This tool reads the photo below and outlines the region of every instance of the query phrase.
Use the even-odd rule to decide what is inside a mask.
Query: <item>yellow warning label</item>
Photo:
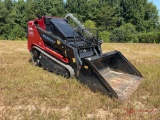
[[[88,66],[85,65],[84,68],[87,69],[88,69]]]
[[[74,58],[72,58],[73,63],[77,62],[76,61],[76,59]]]
[[[67,52],[65,49],[65,54],[66,56]]]
[[[60,44],[61,43],[58,39],[57,42],[57,44]]]

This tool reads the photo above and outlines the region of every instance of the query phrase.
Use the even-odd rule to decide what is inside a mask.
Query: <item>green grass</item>
[[[137,91],[130,97],[128,101],[121,102],[117,100],[113,100],[99,93],[95,93],[91,92],[87,86],[81,84],[75,79],[67,79],[61,76],[58,76],[53,73],[48,72],[38,67],[33,66],[29,61],[30,55],[27,49],[27,41],[0,41],[0,117],[2,120],[9,119],[13,120],[14,119],[25,119],[42,120],[46,119],[57,120],[61,119],[86,120],[86,119],[93,120],[105,119],[112,120],[124,120],[147,119],[156,120],[160,118],[159,110],[160,110],[160,44],[121,44],[111,43],[103,44],[102,46],[104,53],[115,49],[121,51],[124,56],[141,72],[144,77],[144,80]]]

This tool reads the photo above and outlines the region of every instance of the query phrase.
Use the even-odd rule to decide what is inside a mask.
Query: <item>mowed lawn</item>
[[[143,120],[156,120],[160,119],[160,44],[134,44],[130,43],[126,44],[110,43],[104,43],[102,46],[104,52],[108,52],[114,50],[118,50],[141,72],[144,77],[144,80],[140,86],[134,94],[126,101],[113,100],[105,96],[100,93],[94,93],[86,86],[79,83],[75,78],[71,79],[67,79],[61,76],[46,71],[41,68],[33,66],[29,61],[30,57],[30,54],[27,49],[27,41],[9,41],[1,40],[0,43],[0,119],[5,120],[45,120],[43,119],[57,120],[61,119],[66,120],[130,120],[128,119],[134,120],[138,119]]]

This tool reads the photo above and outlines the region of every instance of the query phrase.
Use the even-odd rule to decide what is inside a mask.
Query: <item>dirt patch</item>
[[[109,112],[111,111],[100,109],[96,109],[95,112],[95,114],[87,114],[87,118],[90,119],[94,119],[94,118],[102,120],[106,120],[107,119],[112,118],[112,120],[117,120],[112,117],[114,116],[113,113]]]

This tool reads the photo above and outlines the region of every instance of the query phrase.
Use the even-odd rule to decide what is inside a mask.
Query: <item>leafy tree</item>
[[[152,4],[154,3],[149,3],[144,7],[146,7],[144,19],[146,23],[145,27],[146,29],[146,31],[153,31],[157,30],[158,26],[160,25],[159,20],[158,11],[155,5]]]
[[[14,9],[12,10],[7,19],[8,24],[10,29],[9,28],[8,39],[10,39],[15,40],[17,37],[22,38],[26,37],[26,31],[25,31],[27,23],[26,6],[26,2],[22,0],[19,0],[15,5]],[[17,33],[16,31],[17,29]]]
[[[132,34],[131,31],[136,31],[147,34],[140,34],[138,38],[140,41],[147,42],[151,42],[155,41],[156,42],[159,38],[159,34],[152,34],[154,33],[158,33],[160,29],[160,19],[158,15],[158,11],[156,7],[152,2],[148,2],[148,0],[68,0],[65,4],[63,0],[46,0],[48,1],[40,0],[0,0],[0,39],[25,39],[27,22],[34,19],[36,17],[40,17],[44,15],[51,16],[57,16],[64,17],[65,14],[69,12],[74,14],[82,23],[83,21],[86,27],[93,28],[105,28],[108,30],[101,31],[99,35],[103,40],[108,42],[111,33],[111,41],[130,42],[128,41],[136,42],[137,38],[136,34]],[[154,41],[149,39],[153,37]],[[130,27],[130,31],[126,30]],[[127,32],[128,36],[125,35]],[[148,34],[148,40],[147,36]]]
[[[110,42],[110,38],[111,32],[106,30],[104,31],[99,32],[99,36],[101,40],[102,38],[103,42]]]
[[[122,25],[126,23],[131,23],[136,26],[136,30],[139,31],[149,31],[155,29],[155,27],[158,21],[157,16],[158,18],[158,11],[156,7],[151,3],[148,3],[148,0],[120,0],[118,4],[120,5],[115,8],[117,14],[115,15],[118,16],[119,20],[118,19],[119,25]]]
[[[97,16],[96,17],[97,13],[97,12],[101,5],[98,0],[88,0],[87,4],[87,8],[88,8],[86,13],[85,11],[85,16],[86,20],[91,20],[95,21]]]
[[[38,17],[45,16],[43,15],[52,16],[62,16],[65,12],[64,8],[64,4],[63,0],[45,0],[47,1],[41,0],[33,0],[35,5],[34,7],[37,9],[34,9],[35,15]]]
[[[102,6],[97,12],[96,19],[97,25],[98,27],[101,26],[104,28],[104,27],[109,30],[112,30],[116,25],[116,21],[117,19],[114,15],[114,10],[108,5],[106,4]]]
[[[12,0],[3,0],[5,1],[1,0],[0,1],[0,9],[1,7],[0,12],[0,27],[1,25],[0,30],[0,35],[2,39],[8,39],[8,37],[10,29],[8,22],[9,15],[13,8],[14,8],[14,4]]]
[[[96,23],[94,21],[90,20],[86,20],[84,24],[84,25],[86,28],[95,29],[96,27]]]
[[[125,24],[121,26],[118,28],[114,29],[111,35],[110,36],[110,41],[113,42],[138,42],[137,36],[137,32],[135,28],[135,26],[130,23],[126,23],[128,24]]]
[[[14,4],[13,0],[4,0],[4,3],[8,11],[11,11],[13,9],[14,5]]]
[[[96,14],[99,4],[98,0],[86,0],[88,1],[84,0],[67,0],[67,2],[65,6],[65,7],[67,10],[67,12],[76,14],[78,18],[84,22],[84,21],[89,20],[94,20],[96,15]]]
[[[25,40],[26,38],[26,33],[24,29],[24,28],[17,24],[16,24],[11,31],[8,37],[8,39],[15,40]]]
[[[6,20],[7,18],[7,14],[9,13],[3,1],[0,1],[0,9],[1,7],[0,12],[0,27],[1,25],[0,29],[0,33],[1,39],[6,39],[7,35],[6,34],[7,24],[6,26],[7,22]]]
[[[138,39],[140,43],[160,43],[160,32],[146,32],[148,33],[145,32],[143,33],[139,33],[138,35]]]
[[[34,19],[36,15],[35,10],[36,7],[35,6],[36,3],[32,0],[27,0],[26,3],[26,10],[25,15],[26,13],[25,17],[26,15],[26,21],[33,20]]]

